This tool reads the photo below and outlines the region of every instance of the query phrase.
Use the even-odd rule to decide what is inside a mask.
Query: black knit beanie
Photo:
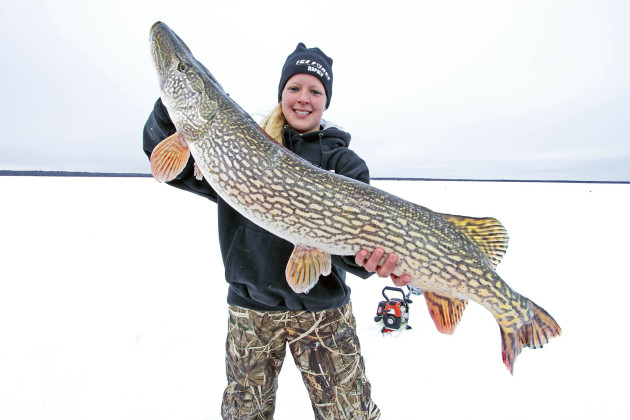
[[[299,43],[294,52],[289,55],[283,67],[278,92],[278,100],[280,103],[282,96],[282,92],[287,82],[293,75],[302,73],[312,75],[318,78],[323,85],[327,96],[326,107],[328,109],[332,94],[332,85],[333,79],[332,66],[333,60],[327,56],[318,48],[307,48],[303,43]]]

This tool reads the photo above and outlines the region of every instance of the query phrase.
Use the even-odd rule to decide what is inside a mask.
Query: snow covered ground
[[[129,420],[217,419],[224,385],[224,338],[226,330],[226,285],[216,237],[216,207],[206,200],[144,178],[88,178],[0,177],[2,239],[0,243],[0,419]],[[440,335],[434,327],[421,296],[411,306],[411,329],[397,336],[382,336],[372,319],[383,288],[390,280],[349,278],[360,337],[375,400],[385,420],[430,418],[453,419],[618,419],[630,417],[626,383],[630,373],[627,305],[629,292],[630,184],[559,184],[553,183],[376,181],[374,185],[434,210],[465,215],[498,217],[511,235],[509,249],[497,272],[515,289],[548,310],[563,328],[563,335],[539,350],[523,349],[512,377],[501,362],[499,329],[491,314],[472,302],[453,336]],[[297,370],[288,359],[280,378],[276,419],[313,418],[310,404]]]

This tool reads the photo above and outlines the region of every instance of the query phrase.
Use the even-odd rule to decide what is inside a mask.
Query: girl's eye
[[[317,90],[313,90],[310,92],[314,95],[321,95],[321,92]]]
[[[299,89],[296,87],[290,87],[286,90],[288,90],[292,92],[297,92]]]

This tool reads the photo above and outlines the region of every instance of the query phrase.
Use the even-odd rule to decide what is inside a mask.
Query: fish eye
[[[180,62],[178,66],[178,70],[183,73],[185,73],[189,70],[191,66],[187,63],[185,62]]]

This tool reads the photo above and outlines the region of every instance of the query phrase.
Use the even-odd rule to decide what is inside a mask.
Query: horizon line
[[[549,183],[574,183],[597,184],[630,184],[630,181],[606,181],[554,179],[545,180],[535,179],[486,179],[464,178],[438,178],[416,177],[371,177],[370,180],[399,181],[430,181],[453,182],[496,182]],[[105,172],[71,171],[28,170],[0,170],[0,176],[32,176],[55,177],[98,177],[139,178],[149,178],[153,176],[149,173]]]

